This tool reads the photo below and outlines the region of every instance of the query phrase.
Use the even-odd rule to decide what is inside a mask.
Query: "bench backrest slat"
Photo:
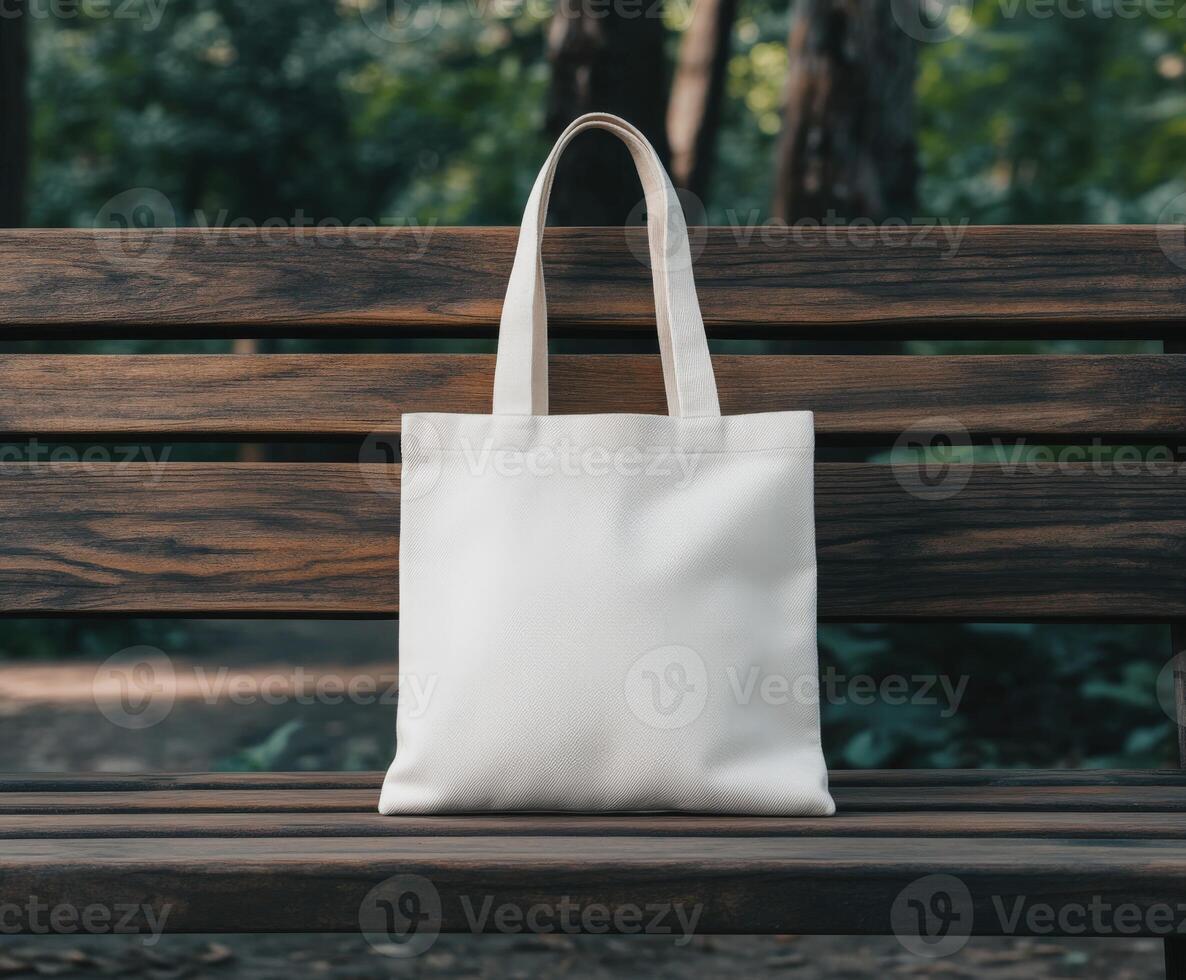
[[[34,434],[56,437],[264,438],[337,440],[362,438],[378,429],[397,431],[404,412],[490,412],[494,360],[492,355],[0,355],[0,437]],[[928,417],[954,418],[974,436],[1136,439],[1168,439],[1186,429],[1186,355],[953,356],[738,355],[713,358],[724,413],[812,410],[820,439],[891,440]],[[557,413],[666,412],[659,358],[651,355],[565,355],[551,358],[552,410]]]
[[[490,334],[497,325],[518,229],[426,228],[422,229],[314,230],[0,231],[0,337],[97,336],[398,335]],[[1163,337],[1155,325],[1180,334],[1185,298],[1182,270],[1166,253],[1186,264],[1186,242],[1154,227],[1101,226],[1078,228],[1049,226],[928,229],[709,229],[696,247],[696,273],[706,325],[716,336],[1133,336]],[[545,240],[545,265],[553,326],[558,333],[573,328],[653,329],[653,305],[643,229],[550,229]]]
[[[391,616],[398,611],[398,467],[373,464],[168,463],[157,470],[148,464],[0,465],[0,518],[6,534],[0,554],[0,608],[7,614],[71,613]],[[817,526],[820,615],[828,619],[1165,619],[1186,614],[1186,475],[1120,477],[1090,471],[1049,475],[980,468],[960,493],[944,501],[925,500],[904,490],[890,465],[822,463],[817,466]]]

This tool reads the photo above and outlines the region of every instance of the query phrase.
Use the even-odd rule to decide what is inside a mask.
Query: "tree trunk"
[[[547,114],[547,130],[555,137],[576,117],[588,111],[607,111],[628,119],[648,137],[666,163],[668,155],[665,124],[668,84],[664,48],[665,30],[658,5],[650,0],[618,0],[608,4],[600,0],[558,0],[548,36],[548,56],[552,71]],[[573,150],[560,163],[551,202],[551,212],[556,222],[563,225],[621,225],[642,200],[641,186],[627,149],[610,134],[594,132],[578,136]]]
[[[0,19],[0,227],[20,227],[24,219],[24,203],[28,164],[29,120],[27,89],[28,63],[27,34],[27,12],[24,0],[10,0]]]
[[[895,22],[888,0],[797,0],[790,33],[786,106],[777,167],[774,215],[790,222],[805,218],[825,220],[832,214],[841,219],[867,218],[879,222],[891,217],[911,219],[916,205],[917,168],[914,123],[915,42]]]
[[[688,190],[702,200],[706,198],[719,129],[721,100],[723,95],[731,45],[731,37],[737,11],[737,0],[696,0],[692,21],[682,39],[667,115],[667,133],[671,148],[671,175],[677,187]]]
[[[238,458],[240,462],[263,462],[267,460],[266,446],[258,442],[239,443]],[[236,355],[255,355],[264,353],[265,341],[254,338],[240,338],[232,341],[232,353]]]

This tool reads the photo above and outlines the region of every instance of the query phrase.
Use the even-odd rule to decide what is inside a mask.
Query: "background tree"
[[[25,0],[17,0],[7,5],[0,20],[0,227],[19,227],[23,221],[27,171],[29,118],[27,92],[28,57]]]
[[[716,157],[722,104],[728,67],[732,36],[739,0],[696,0],[692,18],[682,38],[667,114],[667,134],[671,149],[671,176],[677,187],[686,189],[702,199],[707,193],[712,166]]]
[[[608,111],[628,119],[648,137],[665,163],[669,157],[666,133],[668,78],[665,44],[667,33],[656,2],[603,4],[594,0],[558,0],[546,42],[551,73],[547,107],[547,131],[555,137],[576,117],[588,111]],[[622,225],[641,199],[640,184],[626,148],[610,134],[594,132],[578,136],[573,150],[560,162],[550,211],[558,223],[566,225]]]
[[[790,29],[784,124],[779,147],[773,212],[776,217],[791,221],[803,218],[823,219],[830,210],[846,218],[861,217],[879,221],[889,217],[912,217],[915,208],[918,173],[915,138],[914,87],[916,72],[915,42],[896,24],[889,2],[861,0],[797,0]]]

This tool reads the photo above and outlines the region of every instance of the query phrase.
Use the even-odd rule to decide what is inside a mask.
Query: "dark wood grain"
[[[678,902],[686,911],[699,910],[697,933],[890,933],[893,902],[906,885],[934,873],[956,873],[968,888],[973,907],[972,932],[997,935],[1009,930],[993,903],[994,896],[1008,910],[1019,895],[1027,902],[1133,904],[1143,910],[1162,903],[1176,909],[1186,882],[1186,852],[1178,841],[1073,841],[1014,839],[745,837],[741,838],[633,837],[497,837],[164,839],[8,840],[0,851],[0,886],[6,899],[34,895],[45,905],[150,906],[169,932],[354,932],[360,928],[358,911],[369,890],[395,875],[426,878],[442,900],[441,930],[460,933],[472,929],[463,904],[576,906],[603,905],[612,909]],[[1017,928],[1022,935],[1032,930],[1024,914]],[[1147,919],[1135,934],[1150,934]]]
[[[442,902],[441,931],[469,931],[473,905],[603,904],[613,909],[678,902],[698,914],[697,932],[891,933],[890,909],[902,888],[930,874],[955,874],[969,889],[975,934],[1002,934],[1013,929],[1003,917],[1022,895],[1026,903],[1133,905],[1140,909],[1176,904],[1186,883],[1186,779],[1173,772],[838,772],[832,779],[840,812],[830,819],[758,818],[685,815],[580,815],[526,814],[384,817],[375,812],[380,773],[188,774],[173,776],[9,776],[0,783],[0,902],[35,895],[40,904],[140,909],[132,924],[148,932],[145,904],[166,932],[357,931],[359,908],[369,890],[392,876],[416,875],[429,881]],[[1132,934],[1151,934],[1148,918]],[[1023,916],[1016,933],[1031,929]]]
[[[835,786],[833,795],[840,810],[847,813],[1040,811],[1079,812],[1170,812],[1186,810],[1186,786],[1051,786],[1016,787],[936,786],[901,788]],[[63,791],[25,792],[11,791],[0,794],[0,814],[34,814],[187,813],[374,813],[378,806],[379,788],[348,788],[344,789],[267,789],[169,790],[125,792],[97,791],[78,793]]]
[[[3,232],[0,241],[0,336],[208,336],[298,334],[489,333],[498,322],[517,229],[435,228],[338,231],[170,230],[141,231],[45,230]],[[965,335],[984,336],[1178,336],[1186,309],[1186,273],[1166,256],[1182,246],[1153,227],[1094,226],[968,227],[958,245],[915,229],[801,230],[795,235],[712,228],[697,246],[696,274],[707,325],[717,335],[847,336]],[[549,299],[556,329],[652,328],[652,304],[641,229],[557,229],[549,230],[544,250]]]
[[[0,613],[391,616],[397,612],[398,503],[395,468],[376,464],[216,464],[141,464],[10,464],[0,467],[0,516],[7,533],[0,555]],[[1047,475],[977,466],[964,490],[949,499],[925,500],[904,490],[892,468],[880,464],[821,464],[817,468],[817,532],[820,614],[829,619],[995,618],[1160,620],[1186,614],[1186,475],[1120,475],[1081,469]]]
[[[321,790],[338,789],[379,791],[385,773],[373,772],[226,772],[204,773],[146,773],[0,774],[0,793],[70,792],[115,792],[119,793],[188,790]],[[832,787],[877,787],[898,790],[914,787],[1067,787],[1078,786],[1186,788],[1186,770],[1049,769],[1043,770],[1011,769],[834,769],[828,774]]]
[[[857,464],[817,465],[816,502],[819,605],[823,617],[841,619],[951,618],[1159,620],[1167,609],[1179,610],[1186,595],[1186,512],[1180,508],[1186,477],[1173,463],[1168,474],[1124,476],[1101,471],[1070,469],[1052,474],[1008,471],[999,466],[975,466],[964,490],[944,500],[922,499],[905,491],[891,467]]]
[[[339,613],[345,615],[392,615],[396,609],[398,497],[376,492],[366,476],[395,469],[376,465],[169,464],[158,470],[146,464],[0,465],[0,519],[13,533],[0,548],[0,603],[5,613],[66,611],[129,614],[133,609],[214,613],[236,607],[242,613]]]
[[[797,818],[654,815],[639,816],[523,815],[512,814],[435,817],[393,817],[361,812],[238,813],[176,810],[168,812],[66,813],[0,814],[0,839],[55,838],[315,837],[458,836],[679,836],[702,837],[800,836],[907,837],[1007,837],[1114,840],[1137,839],[1182,840],[1186,835],[1186,812],[1160,811],[1117,812],[1101,811],[970,811],[842,812],[830,818]]]
[[[253,439],[359,439],[378,429],[397,430],[404,412],[489,413],[493,383],[492,355],[160,355],[128,356],[0,355],[0,436]],[[812,410],[820,438],[892,437],[930,417],[955,419],[974,436],[1018,435],[1031,438],[1170,439],[1186,432],[1186,356],[985,356],[935,357],[767,356],[716,356],[714,363],[724,413]],[[658,356],[554,356],[551,366],[552,411],[558,414],[620,412],[667,413]]]
[[[1049,811],[1072,812],[1108,811],[1119,812],[1155,811],[1176,812],[1186,810],[1186,787],[1146,786],[1109,787],[1103,786],[950,787],[929,786],[898,789],[878,787],[836,787],[834,795],[838,808],[846,812],[975,811]]]

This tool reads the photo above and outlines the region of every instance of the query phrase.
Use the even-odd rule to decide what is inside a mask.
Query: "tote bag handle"
[[[573,137],[586,129],[606,129],[624,142],[629,149],[642,182],[648,215],[647,225],[659,339],[669,415],[679,417],[720,416],[716,386],[694,282],[687,230],[679,199],[657,154],[641,132],[623,119],[609,114],[593,113],[578,118],[562,133],[540,172],[527,203],[501,319],[495,374],[493,411],[495,415],[548,415],[547,311],[542,268],[541,245],[551,188],[560,156]]]

